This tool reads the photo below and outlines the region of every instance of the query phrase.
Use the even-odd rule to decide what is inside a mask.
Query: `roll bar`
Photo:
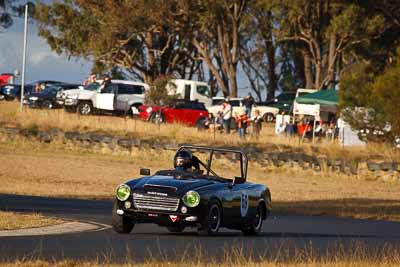
[[[202,146],[188,145],[182,145],[177,149],[176,153],[183,150],[187,150],[192,151],[196,150],[199,151],[210,152],[210,157],[207,166],[207,175],[209,175],[210,170],[213,156],[214,152],[227,153],[233,153],[237,155],[240,155],[239,162],[240,160],[241,177],[245,182],[247,178],[248,160],[248,158],[244,151],[232,149],[216,148]]]

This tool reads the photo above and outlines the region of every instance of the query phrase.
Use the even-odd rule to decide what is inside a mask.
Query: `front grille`
[[[156,210],[167,211],[177,211],[179,204],[179,198],[165,197],[159,196],[155,196],[144,194],[140,194],[134,193],[133,196],[133,203],[135,208],[140,209]]]

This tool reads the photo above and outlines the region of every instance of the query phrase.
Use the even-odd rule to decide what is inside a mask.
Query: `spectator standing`
[[[83,82],[83,84],[85,87],[93,83],[96,83],[97,81],[97,75],[95,73],[91,73],[89,77]]]
[[[253,133],[256,137],[258,139],[260,132],[262,128],[262,116],[260,115],[260,111],[256,109],[254,112],[254,116],[250,118],[253,123]]]
[[[225,99],[223,105],[222,113],[223,117],[223,125],[225,132],[229,134],[230,132],[230,123],[232,116],[232,107],[230,103],[229,104],[229,99]]]
[[[110,76],[106,75],[103,80],[103,81],[100,86],[98,90],[101,92],[99,93],[103,93],[106,92],[107,88],[111,83],[111,79]]]
[[[255,102],[253,97],[252,97],[251,93],[247,93],[249,94],[244,98],[242,102],[245,107],[247,116],[249,118],[251,117],[251,113],[252,107]]]
[[[246,132],[248,121],[249,121],[245,110],[241,110],[240,113],[240,114],[235,113],[235,119],[236,121],[239,134],[240,139],[241,138],[244,138],[246,134]]]

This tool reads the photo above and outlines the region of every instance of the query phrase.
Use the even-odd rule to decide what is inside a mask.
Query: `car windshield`
[[[61,86],[53,85],[51,86],[49,86],[43,89],[41,92],[50,94],[54,94],[58,92],[61,88]]]
[[[240,178],[245,180],[247,175],[247,157],[243,155],[240,151],[236,151],[223,149],[218,149],[203,147],[185,146],[180,148],[180,152],[182,150],[190,151],[192,154],[192,169],[186,171],[187,174],[182,176],[182,171],[172,170],[161,171],[157,174],[177,176],[178,175],[185,177],[197,179],[209,179],[221,181],[232,181],[235,177]]]
[[[100,84],[98,83],[92,83],[90,84],[83,89],[91,91],[96,91],[100,86]]]
[[[295,98],[295,94],[293,93],[283,93],[279,95],[276,99],[279,101],[284,101],[293,100]]]

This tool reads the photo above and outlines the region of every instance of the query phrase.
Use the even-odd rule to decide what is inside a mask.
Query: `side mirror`
[[[140,175],[142,175],[149,176],[150,174],[150,169],[144,168],[140,168]]]

